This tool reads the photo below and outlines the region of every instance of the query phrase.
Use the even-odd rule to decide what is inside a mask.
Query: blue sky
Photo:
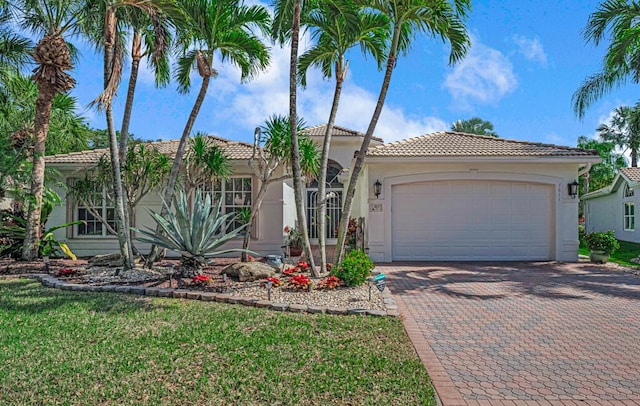
[[[596,127],[609,118],[611,111],[619,105],[634,104],[639,98],[637,85],[628,85],[607,95],[591,107],[582,121],[572,111],[571,96],[586,77],[600,70],[606,44],[585,44],[581,34],[590,13],[597,9],[599,1],[565,1],[557,0],[519,1],[482,0],[473,2],[473,10],[467,25],[474,42],[465,60],[453,67],[447,65],[449,48],[436,39],[418,36],[409,55],[399,60],[376,134],[388,142],[449,128],[453,121],[478,116],[493,123],[498,134],[504,138],[574,146],[579,135],[594,136]],[[215,64],[220,75],[210,83],[208,94],[194,129],[234,140],[251,142],[254,128],[274,113],[286,114],[288,110],[288,50],[273,46],[272,66],[250,83],[240,84],[239,71],[231,65]],[[146,139],[178,139],[200,86],[200,77],[193,77],[191,93],[184,95],[177,94],[174,83],[163,89],[155,89],[150,71],[143,67],[137,90],[131,130],[138,137]],[[355,48],[349,56],[350,67],[336,124],[365,132],[372,113],[382,76],[370,59],[365,61]],[[327,121],[333,90],[333,82],[324,80],[316,70],[309,77],[308,87],[299,93],[299,113],[310,126]],[[101,87],[101,56],[86,48],[83,52],[73,74],[78,81],[73,93],[84,107],[99,94]],[[119,124],[126,93],[128,71],[124,71],[122,86],[114,106]],[[84,108],[83,112],[94,128],[106,128],[103,113]]]

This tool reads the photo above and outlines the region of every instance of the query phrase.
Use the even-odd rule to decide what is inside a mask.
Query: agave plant
[[[160,234],[147,226],[147,230],[132,229],[144,235],[135,239],[178,252],[181,256],[181,272],[184,277],[191,277],[200,274],[203,266],[210,262],[209,258],[231,252],[243,252],[243,249],[236,249],[216,250],[221,246],[239,235],[248,224],[243,225],[228,232],[228,225],[233,224],[236,214],[234,213],[221,214],[221,200],[214,205],[210,194],[196,190],[193,205],[189,204],[187,194],[181,189],[174,197],[174,213],[171,212],[166,202],[164,202],[168,213],[167,217],[162,217],[159,213],[149,210],[150,214],[162,231]]]

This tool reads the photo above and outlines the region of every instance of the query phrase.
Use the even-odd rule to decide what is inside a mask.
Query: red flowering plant
[[[307,262],[303,261],[299,261],[296,266],[300,271],[301,272],[307,272],[309,269],[309,265]]]
[[[289,280],[289,284],[295,288],[300,289],[307,289],[312,283],[310,279],[305,275],[301,274],[299,274],[294,276]]]
[[[192,278],[191,282],[193,285],[200,286],[205,286],[211,283],[211,276],[207,275],[197,275]]]
[[[57,276],[71,276],[77,273],[78,272],[76,269],[68,268],[64,268],[57,271]]]
[[[317,289],[325,289],[327,290],[334,289],[342,284],[343,284],[342,280],[335,276],[330,276],[326,278],[321,280],[317,285]]]
[[[284,283],[283,281],[276,277],[269,277],[264,279],[265,284],[265,286],[267,282],[271,282],[273,287],[278,287],[283,285]]]
[[[292,276],[299,272],[299,268],[295,267],[288,267],[283,270],[282,273],[287,276]]]

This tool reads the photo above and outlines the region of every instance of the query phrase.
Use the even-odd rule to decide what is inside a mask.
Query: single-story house
[[[640,167],[622,168],[609,186],[586,194],[582,196],[585,221],[585,230],[588,232],[613,230],[617,238],[622,240],[640,243],[640,236],[635,227],[635,207],[640,204]]]
[[[578,178],[579,172],[600,161],[596,151],[453,132],[438,132],[387,144],[377,137],[373,140],[357,187],[352,216],[365,218],[365,245],[373,261],[454,260],[543,260],[576,261],[578,248],[578,199],[568,194],[567,186]],[[262,254],[279,254],[283,243],[283,227],[295,225],[295,207],[291,182],[286,181],[270,186],[255,225],[251,248]],[[341,202],[352,162],[364,134],[336,126],[330,154],[330,168],[326,181],[328,185],[328,243],[332,242],[341,209]],[[249,205],[258,185],[247,164],[253,145],[215,138],[231,159],[234,169],[233,177],[219,185],[217,192],[225,196],[225,209]],[[117,251],[117,242],[104,228],[81,226],[58,231],[58,238],[65,239],[77,255],[84,256]],[[69,180],[97,161],[108,150],[96,150],[48,157],[47,164],[57,169]],[[49,221],[52,225],[75,220],[94,221],[86,211],[67,198],[65,206],[56,208]],[[310,238],[317,239],[315,223],[318,181],[311,181],[306,188],[307,217],[311,222]],[[145,210],[137,210],[134,221],[136,227],[155,226]],[[157,193],[146,196],[140,206],[159,211],[161,200]],[[167,154],[175,153],[178,141],[164,141],[153,144]],[[308,128],[306,133],[320,144],[325,130],[324,125]],[[135,243],[143,253],[149,247]],[[102,210],[109,211],[109,203],[105,201]]]

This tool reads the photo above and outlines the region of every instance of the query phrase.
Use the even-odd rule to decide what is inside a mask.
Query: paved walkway
[[[588,263],[572,264],[540,263],[455,263],[394,263],[377,265],[378,270],[388,274],[389,286],[404,317],[405,327],[428,371],[443,405],[640,405],[640,277]]]

